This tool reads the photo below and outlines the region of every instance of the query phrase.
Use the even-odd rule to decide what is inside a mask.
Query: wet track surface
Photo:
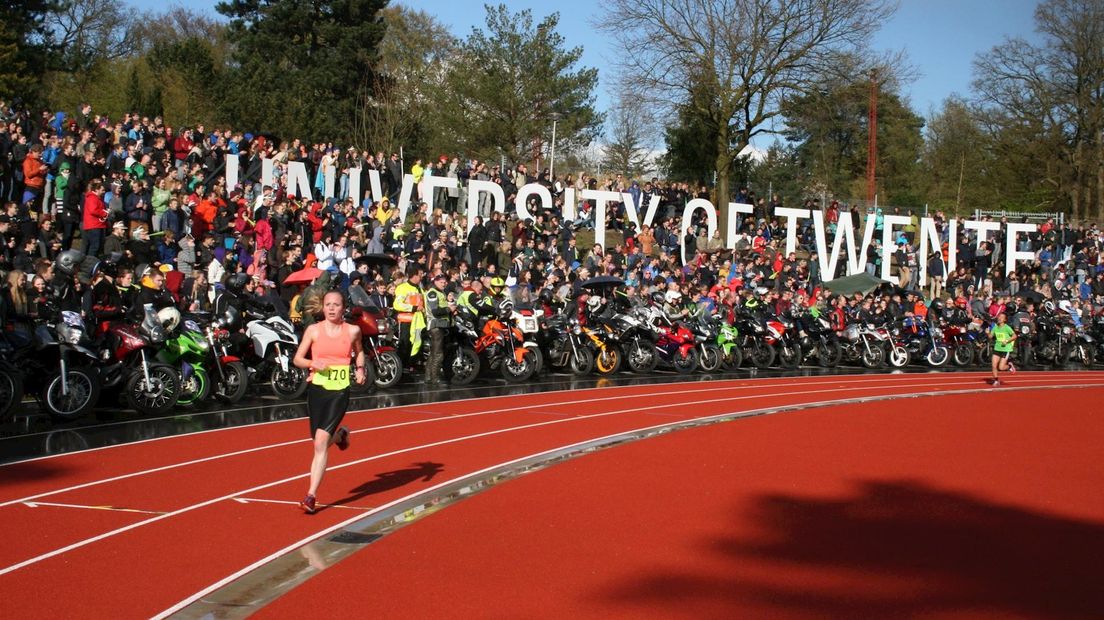
[[[237,405],[226,405],[212,399],[195,407],[183,408],[168,417],[146,418],[129,409],[100,409],[80,420],[69,423],[55,423],[32,402],[26,402],[12,420],[0,426],[0,464],[44,456],[229,427],[296,418],[307,416],[305,401],[283,401],[267,393],[268,386],[261,386]],[[499,379],[482,379],[468,386],[427,389],[418,381],[407,381],[390,390],[365,390],[351,399],[350,411],[412,405],[453,400],[594,388],[607,386],[705,382],[735,379],[870,374],[884,374],[888,372],[845,367],[832,369],[810,367],[794,370],[741,370],[729,373],[680,375],[672,372],[658,372],[645,376],[622,373],[609,377],[592,376],[576,377],[569,374],[552,374],[525,383],[511,384]],[[913,367],[896,373],[956,372],[956,368],[937,370],[921,367]]]

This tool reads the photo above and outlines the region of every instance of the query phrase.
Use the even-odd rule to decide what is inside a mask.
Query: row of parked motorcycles
[[[660,300],[591,314],[590,320],[580,321],[577,313],[518,307],[505,298],[486,316],[465,307],[458,308],[445,341],[444,375],[454,387],[470,384],[482,375],[503,376],[508,382],[524,382],[541,373],[566,372],[575,375],[611,375],[625,370],[642,375],[663,368],[680,374],[725,372],[740,369],[857,366],[873,369],[988,365],[991,352],[986,323],[908,318],[883,326],[853,321],[840,331],[813,309],[797,307],[778,315],[765,306],[736,308],[730,314],[671,320],[662,309]],[[70,421],[84,416],[98,405],[122,404],[144,415],[162,415],[212,399],[230,405],[263,385],[282,400],[300,399],[306,389],[306,373],[291,364],[300,339],[294,325],[278,315],[247,310],[243,317],[231,306],[222,317],[202,313],[167,316],[147,305],[141,321],[116,320],[89,327],[77,312],[60,312],[57,321],[0,335],[0,420],[9,415],[28,393],[57,421]],[[1104,358],[1104,316],[1081,326],[1064,312],[1016,313],[1008,321],[1018,335],[1014,359],[1021,367],[1080,365],[1087,368]],[[397,386],[409,372],[424,373],[430,361],[428,347],[406,365],[397,351],[398,325],[387,309],[352,307],[347,319],[360,326],[370,385],[384,390]]]
[[[60,311],[56,321],[8,331],[0,337],[0,419],[10,416],[26,394],[36,396],[40,406],[56,421],[72,421],[87,414],[98,405],[124,405],[146,416],[167,414],[176,408],[191,406],[212,398],[229,405],[243,400],[252,385],[268,384],[273,393],[286,400],[301,397],[306,388],[306,374],[291,363],[300,338],[291,324],[280,316],[248,315],[243,336],[236,336],[242,318],[233,307],[217,318],[207,313],[183,314],[173,308],[157,311],[147,304],[140,321],[108,320],[90,328],[78,312]]]
[[[853,322],[838,330],[813,309],[798,307],[779,315],[763,307],[734,309],[729,321],[718,315],[671,321],[657,303],[639,305],[579,321],[574,313],[557,312],[546,315],[541,309],[516,308],[509,299],[500,302],[491,316],[481,316],[466,308],[458,309],[446,340],[444,370],[452,385],[467,385],[483,374],[500,375],[510,382],[523,382],[542,372],[568,372],[575,375],[611,375],[625,370],[641,374],[664,368],[680,373],[732,371],[741,368],[768,368],[795,369],[804,365],[832,368],[843,364],[876,369],[921,365],[934,368],[988,366],[992,351],[987,322],[959,322],[913,317],[882,325]],[[1024,312],[1013,315],[1009,322],[1018,335],[1014,360],[1025,369],[1039,365],[1062,367],[1075,363],[1088,368],[1104,356],[1104,317],[1085,327],[1076,327],[1068,315],[1057,313],[1036,316]],[[399,383],[404,371],[394,348],[395,325],[388,328],[385,312],[358,309],[370,373],[377,388],[389,388]],[[415,364],[423,368],[429,359],[425,353]]]

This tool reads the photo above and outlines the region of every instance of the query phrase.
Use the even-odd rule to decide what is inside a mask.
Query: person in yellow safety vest
[[[459,307],[466,308],[476,316],[480,313],[477,305],[484,296],[482,280],[477,279],[473,279],[468,287],[460,295],[457,304]]]
[[[422,270],[418,267],[414,267],[410,272],[407,280],[396,287],[393,309],[396,310],[399,329],[398,346],[398,352],[405,365],[409,367],[414,357],[419,352],[421,344],[421,333],[425,326],[424,299],[420,286],[422,278]]]

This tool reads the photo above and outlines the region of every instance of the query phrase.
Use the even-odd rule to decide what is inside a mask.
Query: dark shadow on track
[[[852,496],[830,499],[781,495],[760,496],[749,514],[737,514],[738,523],[754,522],[761,534],[752,539],[722,537],[704,544],[702,554],[725,557],[732,564],[729,576],[658,571],[612,593],[614,601],[652,604],[662,615],[664,608],[677,615],[683,600],[705,600],[731,607],[732,617],[740,617],[749,601],[776,608],[776,613],[818,617],[908,618],[943,613],[1012,615],[1018,617],[1075,618],[1104,618],[1104,589],[1100,584],[1100,558],[1104,556],[1104,523],[1082,521],[996,504],[962,493],[942,490],[911,481],[864,481]],[[870,587],[855,588],[856,577]]]
[[[332,505],[346,505],[373,494],[381,493],[398,488],[417,481],[429,482],[438,474],[444,471],[444,464],[432,462],[414,463],[410,468],[400,469],[376,474],[376,478],[351,489],[348,496],[333,502]]]

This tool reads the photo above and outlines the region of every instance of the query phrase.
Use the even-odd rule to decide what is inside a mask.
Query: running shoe
[[[299,507],[307,514],[314,514],[316,511],[316,499],[314,495],[308,495],[299,503]]]
[[[1000,385],[1000,381],[995,379],[992,382],[992,386],[995,387],[999,387]]]
[[[1013,374],[1017,373],[1016,372],[1016,368],[1015,365],[1011,362],[1009,362],[1009,372]]]
[[[335,443],[341,451],[347,450],[350,444],[349,439],[349,429],[345,426],[343,426],[338,429],[337,436]]]

